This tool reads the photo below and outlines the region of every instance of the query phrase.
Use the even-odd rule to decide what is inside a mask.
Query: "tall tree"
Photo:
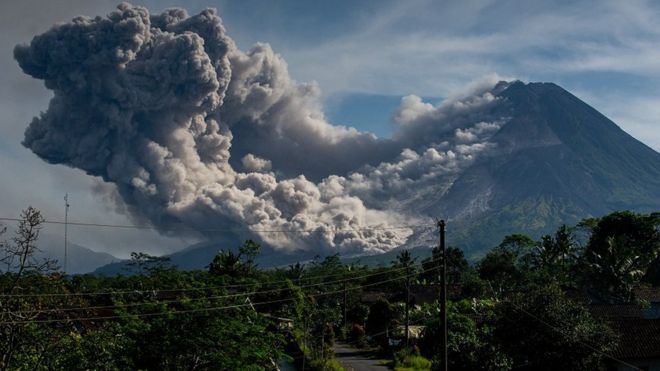
[[[600,219],[589,222],[592,232],[585,250],[584,257],[589,277],[587,282],[591,284],[592,288],[605,300],[620,301],[629,301],[634,299],[633,290],[646,275],[648,281],[653,281],[653,274],[646,274],[655,271],[654,265],[658,263],[660,248],[660,214],[639,214],[626,211],[612,213]]]
[[[579,248],[572,228],[562,224],[557,230],[554,235],[545,235],[541,239],[530,253],[529,261],[536,273],[543,277],[537,277],[548,282],[553,282],[564,285],[575,285],[575,274],[576,266],[579,256]]]
[[[47,297],[41,298],[37,296],[35,301],[19,295],[39,293],[43,294],[50,290],[43,285],[58,285],[58,276],[45,282],[40,275],[54,272],[57,267],[55,261],[35,256],[39,251],[37,244],[44,220],[39,210],[29,207],[22,211],[18,227],[11,242],[3,242],[2,247],[2,256],[0,260],[7,270],[0,280],[1,292],[12,297],[0,301],[0,360],[0,370],[11,369],[35,368],[35,361],[27,362],[31,359],[40,359],[48,351],[54,332],[37,325],[29,323],[40,315],[39,310],[25,312],[25,308],[38,308],[49,304],[40,301],[49,299]]]
[[[505,291],[510,290],[527,283],[526,275],[529,271],[530,267],[530,253],[536,245],[536,242],[526,235],[515,234],[506,236],[500,244],[489,252],[486,255],[479,263],[477,268],[479,273],[480,278],[488,282],[493,291],[500,293]]]
[[[567,298],[557,285],[533,289],[513,296],[508,300],[500,303],[495,328],[495,339],[502,349],[513,361],[513,368],[517,370],[570,370],[583,371],[604,369],[604,360],[603,355],[611,352],[615,344],[615,335],[604,323],[593,318],[585,307]]]
[[[255,260],[259,253],[261,248],[259,244],[252,240],[246,240],[244,244],[239,247],[237,252],[221,250],[214,258],[209,267],[209,273],[216,275],[226,275],[234,278],[251,276],[255,271],[256,267]]]

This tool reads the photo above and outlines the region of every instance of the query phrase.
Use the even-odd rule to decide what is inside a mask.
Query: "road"
[[[390,370],[389,368],[379,363],[379,360],[371,359],[370,357],[373,353],[372,351],[357,349],[345,344],[339,343],[335,343],[333,348],[336,358],[347,371],[381,371]]]

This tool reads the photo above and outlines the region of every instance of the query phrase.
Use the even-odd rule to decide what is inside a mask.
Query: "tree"
[[[557,229],[554,236],[547,235],[543,236],[541,243],[537,244],[536,250],[533,254],[533,264],[538,268],[560,265],[575,258],[576,254],[576,244],[575,239],[571,230],[568,226],[563,225]]]
[[[506,236],[500,244],[487,253],[485,257],[480,261],[477,268],[480,278],[488,282],[492,290],[498,293],[502,293],[506,289],[512,289],[522,284],[526,283],[525,276],[528,272],[530,267],[528,259],[529,255],[536,243],[532,239],[524,235],[516,234]]]
[[[386,334],[394,317],[394,312],[390,303],[384,299],[380,299],[370,306],[369,312],[366,323],[366,333],[375,337],[382,345],[386,345]]]
[[[272,360],[278,360],[283,356],[284,340],[282,335],[276,333],[268,319],[249,308],[245,308],[228,311],[202,311],[195,313],[180,313],[173,309],[163,308],[163,312],[172,314],[149,318],[141,318],[131,319],[128,315],[121,332],[130,346],[124,350],[133,365],[132,369],[155,370],[201,370],[222,369],[235,370],[240,369],[263,370],[272,369]],[[206,308],[208,303],[187,303],[183,310],[193,310]]]
[[[40,259],[35,256],[38,251],[37,243],[44,219],[39,211],[31,206],[22,211],[18,227],[11,242],[3,242],[2,247],[3,257],[0,259],[7,269],[0,281],[0,287],[5,295],[18,295],[32,293],[44,293],[49,291],[46,285],[56,286],[59,282],[56,276],[51,280],[46,281],[42,279],[41,274],[54,272],[56,268],[56,262],[49,259]],[[10,369],[35,368],[35,362],[43,356],[49,349],[49,345],[54,332],[37,325],[29,323],[40,315],[39,311],[25,311],[24,308],[38,308],[47,303],[39,303],[20,296],[15,296],[0,302],[0,333],[0,370]]]
[[[448,368],[452,370],[483,370],[502,371],[510,369],[511,361],[502,351],[493,337],[493,326],[487,321],[494,315],[492,302],[463,300],[458,302],[449,302],[447,315],[448,319]],[[424,319],[425,327],[419,344],[422,355],[434,360],[435,364],[439,366],[440,360],[438,354],[441,346],[442,332],[438,310],[438,303],[432,305],[433,310],[425,310],[428,315]],[[484,319],[478,323],[475,318]]]
[[[546,282],[553,282],[564,285],[576,285],[575,278],[576,267],[579,257],[579,249],[574,234],[573,229],[563,225],[557,229],[554,235],[546,235],[542,237],[541,241],[537,243],[530,255],[529,261],[536,274]]]
[[[21,216],[16,233],[12,240],[13,243],[7,242],[2,243],[3,256],[0,261],[6,268],[6,272],[10,273],[13,277],[11,284],[4,288],[5,294],[12,294],[16,290],[21,288],[18,285],[22,277],[27,274],[42,273],[46,273],[54,271],[57,267],[55,260],[44,258],[39,259],[36,255],[40,251],[36,245],[44,220],[40,211],[30,206],[26,209],[22,211]],[[3,234],[7,229],[2,229]]]
[[[238,253],[222,250],[215,256],[209,267],[209,273],[216,275],[226,275],[234,278],[247,277],[253,274],[256,268],[255,260],[260,251],[260,245],[252,240],[246,240],[244,244],[238,248]]]
[[[591,235],[585,249],[584,257],[587,273],[587,281],[595,292],[605,300],[618,301],[629,301],[633,299],[633,290],[643,278],[648,282],[654,283],[660,260],[660,214],[639,214],[626,211],[612,213],[600,219],[584,221],[581,225],[590,227]]]
[[[305,273],[305,265],[298,262],[294,265],[289,265],[289,266],[285,274],[287,278],[291,279],[295,281],[299,281],[303,276]]]
[[[170,258],[168,257],[164,257],[154,256],[146,253],[138,252],[131,252],[131,260],[127,264],[129,268],[133,273],[140,274],[140,273],[153,274],[171,267],[169,266]]]
[[[604,323],[593,318],[585,307],[568,299],[556,285],[534,289],[512,296],[510,300],[503,301],[499,304],[494,333],[496,342],[501,345],[503,350],[513,361],[513,368],[523,370],[596,370],[603,369],[603,354],[610,353],[616,343],[614,333]]]
[[[469,263],[466,259],[462,250],[453,246],[446,247],[447,263],[447,275],[448,285],[457,285],[461,283],[464,273],[470,269]],[[444,258],[441,249],[435,246],[432,250],[432,255],[422,261],[422,267],[423,271],[419,276],[425,281],[431,283],[439,283],[439,279],[440,267]]]

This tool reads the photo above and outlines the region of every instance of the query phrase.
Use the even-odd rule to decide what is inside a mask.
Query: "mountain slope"
[[[599,216],[617,210],[651,211],[660,209],[660,154],[629,135],[609,119],[567,91],[552,83],[524,83],[517,81],[500,83],[491,90],[498,103],[488,109],[487,116],[505,122],[489,140],[495,148],[458,173],[440,176],[402,194],[393,205],[401,211],[430,220],[435,217],[448,219],[448,242],[463,248],[469,258],[476,258],[510,233],[526,233],[535,238],[552,231],[562,224],[573,224],[586,217]],[[220,247],[237,246],[240,241],[228,243],[210,242],[192,246],[171,256],[173,263],[183,269],[201,268],[209,263]],[[435,246],[437,237],[431,228],[410,237],[404,248],[420,249],[419,254],[426,254],[429,247]],[[312,258],[306,255],[276,253],[266,248],[261,266],[275,266]],[[397,254],[396,250],[382,256],[361,259],[370,262],[389,262]]]
[[[67,247],[68,252],[67,273],[72,274],[79,274],[90,273],[98,268],[121,260],[107,253],[94,251],[86,247],[70,242]],[[63,269],[64,250],[63,241],[63,237],[51,234],[42,234],[39,239],[37,246],[41,251],[37,254],[38,258],[47,258],[56,260],[59,267]]]
[[[502,101],[498,109],[501,115],[509,115],[510,119],[491,140],[499,147],[494,154],[478,161],[459,176],[448,191],[424,212],[431,215],[446,216],[456,224],[454,242],[476,252],[493,245],[507,233],[524,232],[537,236],[549,231],[564,223],[570,224],[586,217],[602,215],[615,210],[626,209],[645,211],[660,209],[660,154],[627,134],[613,122],[579,99],[555,84],[513,82],[498,94]],[[482,207],[475,207],[475,199]]]

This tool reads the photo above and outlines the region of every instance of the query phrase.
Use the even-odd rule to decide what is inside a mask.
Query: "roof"
[[[426,326],[414,325],[409,325],[408,331],[409,333],[409,337],[413,339],[416,339],[421,338],[422,333],[424,330]],[[405,335],[405,325],[401,325],[397,326],[396,330],[404,335]]]
[[[632,318],[628,319],[618,319],[611,321],[612,328],[618,332],[620,336],[618,344],[612,352],[612,356],[622,359],[639,359],[660,358],[660,319],[645,319]]]
[[[643,310],[640,305],[634,304],[591,304],[588,308],[592,315],[596,317],[601,317],[622,319],[625,318],[643,318]]]
[[[586,304],[613,304],[605,298],[600,297],[595,293],[585,289],[565,288],[566,295],[570,298],[578,302]],[[634,297],[638,300],[645,301],[651,303],[660,303],[660,287],[648,287],[640,286],[633,289]]]

